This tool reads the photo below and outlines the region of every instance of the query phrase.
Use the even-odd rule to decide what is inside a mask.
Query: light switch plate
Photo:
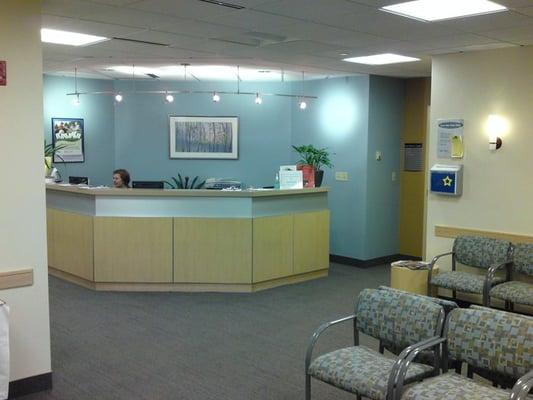
[[[335,180],[340,181],[348,181],[348,172],[342,171],[338,171],[336,172],[335,173]]]
[[[382,152],[380,151],[376,151],[375,155],[375,159],[378,161],[381,161],[382,159]]]

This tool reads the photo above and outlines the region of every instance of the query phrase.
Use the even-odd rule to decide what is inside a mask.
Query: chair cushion
[[[446,271],[432,277],[431,282],[432,285],[448,289],[456,290],[468,293],[482,294],[485,280],[485,275],[478,275],[460,271]],[[493,280],[493,285],[503,282],[505,278],[495,277]]]
[[[533,274],[533,244],[516,244],[515,246],[513,259],[514,259],[513,267],[514,271],[532,276]]]
[[[487,269],[494,264],[500,264],[508,260],[511,247],[510,242],[502,240],[476,236],[459,236],[454,241],[453,250],[455,254],[456,260],[462,264],[474,267]]]
[[[483,384],[452,372],[450,372],[439,376],[427,379],[421,382],[408,387],[401,398],[403,400],[439,400],[443,399],[450,400],[509,400],[509,392]]]
[[[357,318],[357,329],[361,332],[388,343],[394,343],[402,349],[410,345],[440,334],[440,318],[443,313],[442,307],[426,297],[389,290],[364,289],[359,295],[355,311]]]
[[[533,285],[525,282],[513,281],[503,283],[492,288],[490,292],[490,296],[508,301],[515,303],[529,305],[533,305]]]
[[[385,399],[389,375],[395,359],[387,358],[378,352],[362,346],[355,346],[334,351],[318,357],[310,365],[308,373],[315,378],[347,391],[377,400]],[[411,362],[406,375],[406,379],[411,379],[432,371],[432,367]]]

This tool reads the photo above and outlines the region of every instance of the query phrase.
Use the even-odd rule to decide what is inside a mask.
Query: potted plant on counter
[[[315,187],[320,187],[322,183],[324,171],[323,172],[322,167],[333,167],[330,158],[329,153],[326,148],[317,148],[310,144],[308,145],[292,146],[295,151],[300,155],[301,159],[299,162],[303,167],[304,171],[306,167],[312,169],[314,173],[314,179]]]
[[[49,177],[51,173],[53,160],[54,156],[57,151],[62,149],[66,147],[67,146],[63,144],[59,144],[55,146],[53,143],[47,143],[45,139],[44,144],[44,155],[45,173],[45,177]],[[61,156],[57,155],[61,160],[62,160]]]

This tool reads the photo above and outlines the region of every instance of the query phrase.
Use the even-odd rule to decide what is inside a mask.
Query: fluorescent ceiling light
[[[92,44],[103,41],[109,40],[109,38],[80,33],[57,30],[42,28],[41,31],[41,41],[47,43],[61,44],[63,45],[82,46]]]
[[[377,65],[383,65],[388,64],[409,62],[420,61],[420,59],[416,58],[410,57],[389,53],[381,54],[367,56],[346,58],[342,60],[344,61],[362,64]]]
[[[400,15],[405,17],[417,19],[425,21],[433,21],[457,18],[506,11],[506,7],[491,1],[485,0],[416,0],[382,7],[381,10]]]

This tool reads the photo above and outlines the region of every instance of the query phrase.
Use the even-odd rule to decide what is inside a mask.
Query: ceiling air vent
[[[199,1],[212,4],[215,5],[229,8],[236,9],[241,10],[239,9],[244,9],[245,7],[240,5],[229,3],[221,1],[213,0],[197,0]]]

